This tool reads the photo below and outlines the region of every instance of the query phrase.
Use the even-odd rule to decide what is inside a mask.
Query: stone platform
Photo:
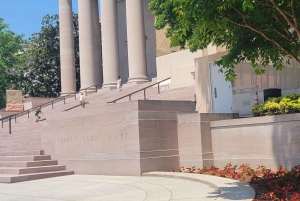
[[[242,183],[233,180],[204,175],[173,173],[155,173],[149,173],[149,176],[138,177],[116,176],[84,175],[73,175],[19,183],[11,184],[0,184],[0,200],[11,201],[68,201],[72,200],[83,201],[173,201],[211,201],[216,200],[220,201],[239,200],[249,201],[253,199],[255,194],[252,188]],[[210,185],[202,182],[206,180],[210,180]],[[217,186],[211,186],[212,183]],[[156,175],[160,177],[152,177]],[[177,179],[170,177],[178,177]]]
[[[87,105],[85,109],[76,108],[67,112],[62,112],[58,115],[54,114],[47,117],[43,131],[41,135],[42,141],[41,145],[46,154],[50,155],[62,165],[74,170],[75,174],[94,174],[111,175],[140,176],[142,173],[152,171],[168,171],[179,168],[179,157],[177,123],[177,113],[194,113],[194,103],[190,101],[182,101],[136,100],[138,101],[124,102],[102,106],[92,103]]]

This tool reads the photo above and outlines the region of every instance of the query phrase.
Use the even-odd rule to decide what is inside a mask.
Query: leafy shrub
[[[214,166],[209,167],[211,168],[205,167],[196,169],[196,167],[186,168],[183,166],[177,171],[179,172],[190,173],[212,175],[229,178],[248,183],[251,185],[256,192],[256,197],[253,201],[265,200],[272,201],[300,201],[300,165],[293,167],[289,172],[281,166],[278,167],[277,171],[273,171],[269,169],[264,166],[258,166],[255,170],[250,168],[249,164],[243,164],[239,166],[228,163],[222,170]],[[172,170],[170,171],[177,172]]]
[[[251,112],[255,117],[259,116],[263,116],[278,115],[284,114],[299,113],[300,111],[300,94],[291,94],[283,97],[275,98],[270,98],[265,102],[253,107],[252,106]]]

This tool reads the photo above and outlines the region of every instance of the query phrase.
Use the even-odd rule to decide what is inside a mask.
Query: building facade
[[[157,76],[156,69],[156,34],[153,26],[154,18],[148,8],[148,3],[152,0],[101,0],[101,7],[96,0],[78,0],[79,30],[81,85],[81,89],[96,85],[100,88],[103,87],[112,87],[116,85],[117,76],[121,76],[123,83],[139,83],[146,82]],[[74,63],[75,59],[74,46],[72,16],[72,0],[59,0],[60,32],[61,56],[61,67],[62,93],[69,93],[75,91],[75,72]],[[99,5],[101,8],[101,31],[99,20]]]

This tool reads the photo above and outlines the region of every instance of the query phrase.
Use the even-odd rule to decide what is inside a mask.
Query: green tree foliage
[[[234,64],[250,60],[256,73],[259,74],[264,72],[264,67],[272,62],[277,70],[284,68],[283,61],[284,57],[295,59],[300,64],[300,27],[299,23],[300,19],[300,1],[294,0],[167,0],[153,0],[149,5],[156,19],[155,24],[155,29],[161,29],[168,26],[166,36],[170,38],[172,46],[183,46],[187,44],[192,52],[206,48],[209,43],[219,46],[224,46],[228,49],[228,54],[223,56],[221,60],[216,62],[218,65],[222,65],[227,79],[233,81],[235,77],[234,68]]]
[[[15,83],[15,88],[22,89],[24,94],[27,94],[32,97],[55,97],[59,96],[61,89],[60,64],[60,51],[59,28],[59,16],[57,15],[49,16],[51,15],[46,15],[42,20],[42,26],[40,32],[32,35],[28,42],[24,51],[23,58],[26,64],[21,68],[22,73],[18,74],[18,78],[14,79],[20,81]],[[78,23],[78,15],[74,13],[73,17],[74,31],[75,56],[76,82],[77,91],[80,87],[79,62],[79,46]]]
[[[13,72],[16,72],[18,68],[22,65],[22,60],[19,53],[20,53],[23,47],[22,45],[24,42],[21,35],[17,35],[9,29],[8,25],[3,22],[4,20],[0,18],[0,108],[4,108],[6,104],[6,91],[7,89],[11,89],[12,85],[13,76]]]

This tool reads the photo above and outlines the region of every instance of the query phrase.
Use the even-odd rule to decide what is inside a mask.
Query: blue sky
[[[24,34],[26,39],[30,37],[31,33],[35,33],[39,31],[41,26],[41,21],[43,17],[47,14],[53,15],[54,14],[58,14],[59,10],[58,6],[59,0],[1,0],[0,7],[0,18],[3,18],[5,23],[9,25],[9,29],[18,34]],[[78,13],[78,0],[73,0],[73,12]]]

